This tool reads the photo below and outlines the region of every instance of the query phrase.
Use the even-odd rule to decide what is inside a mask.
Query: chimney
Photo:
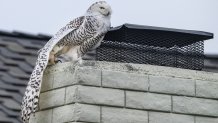
[[[43,81],[38,112],[31,116],[30,123],[218,123],[218,73],[213,73],[184,69],[168,67],[138,64],[103,62],[85,61],[83,65],[68,63],[58,64],[46,69]]]

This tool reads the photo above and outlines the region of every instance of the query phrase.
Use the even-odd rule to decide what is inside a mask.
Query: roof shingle
[[[50,36],[42,35],[34,35],[16,32],[8,32],[0,31],[0,123],[21,123],[20,116],[20,106],[22,98],[23,95],[30,75],[35,64],[36,57],[37,55],[37,51],[49,40]]]

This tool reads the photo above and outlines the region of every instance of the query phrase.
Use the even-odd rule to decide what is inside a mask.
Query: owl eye
[[[104,7],[100,7],[100,9],[106,9]]]

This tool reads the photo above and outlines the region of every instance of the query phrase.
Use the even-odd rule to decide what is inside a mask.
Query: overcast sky
[[[113,10],[112,20],[112,26],[117,26],[126,23],[138,24],[163,27],[184,29],[206,31],[211,32],[215,35],[213,40],[209,40],[205,42],[205,53],[214,53],[218,54],[218,41],[217,37],[218,33],[218,0],[105,0],[111,5]],[[76,17],[83,15],[88,7],[94,2],[98,0],[1,0],[0,5],[0,30],[5,30],[9,31],[16,30],[31,33],[38,34],[36,33],[54,34],[63,26],[69,21]]]

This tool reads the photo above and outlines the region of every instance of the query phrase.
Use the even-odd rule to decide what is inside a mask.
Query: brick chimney
[[[35,116],[31,115],[30,123],[218,123],[218,74],[200,71],[191,70],[168,67],[139,64],[116,63],[108,62],[104,62],[84,61],[84,65],[79,65],[71,63],[58,64],[54,66],[47,68],[44,75],[40,99],[39,109]]]

